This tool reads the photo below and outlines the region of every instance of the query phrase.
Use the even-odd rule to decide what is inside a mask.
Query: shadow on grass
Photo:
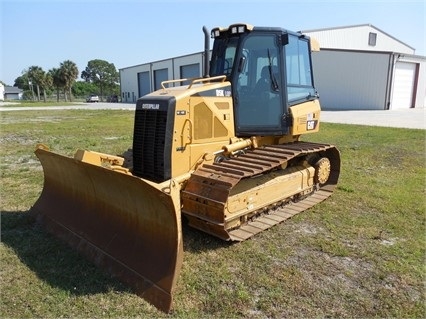
[[[186,221],[184,219],[182,228],[183,238],[184,252],[194,253],[195,254],[207,251],[231,246],[235,243],[230,241],[228,242],[223,240],[201,231],[188,226]]]
[[[19,259],[33,271],[35,272],[38,277],[52,286],[67,291],[72,294],[77,295],[89,295],[101,293],[105,293],[112,290],[124,292],[131,290],[98,268],[58,239],[45,231],[28,212],[13,212],[1,211],[1,241],[15,252]],[[14,267],[12,264],[7,267]]]
[[[112,290],[131,293],[131,289],[96,266],[66,244],[49,233],[42,227],[28,211],[11,212],[7,211],[1,211],[1,241],[15,252],[19,259],[41,279],[50,285],[61,289],[75,295],[88,295],[108,292]],[[221,240],[215,237],[192,228],[183,223],[183,236],[184,252],[196,254],[202,252],[232,245],[232,243]],[[14,267],[12,264],[7,266]]]

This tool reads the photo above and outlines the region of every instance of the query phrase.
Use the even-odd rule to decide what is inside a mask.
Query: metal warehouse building
[[[322,51],[313,53],[313,65],[315,76],[315,84],[320,96],[322,108],[327,110],[373,110],[415,108],[424,108],[426,103],[426,57],[415,55],[415,49],[370,24],[302,31],[301,32],[318,40]],[[162,81],[170,79],[189,78],[202,76],[204,52],[200,52],[192,54],[120,69],[121,93],[123,102],[136,102],[137,98],[160,88]]]
[[[425,107],[426,85],[426,57],[414,56],[416,50],[375,27],[369,24],[336,28],[301,31],[318,40],[322,50],[313,56],[313,63],[315,75],[315,84],[320,95],[321,103],[325,109],[344,109],[371,110]]]

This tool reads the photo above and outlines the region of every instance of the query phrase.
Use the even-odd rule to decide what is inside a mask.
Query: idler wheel
[[[315,182],[321,184],[325,184],[330,176],[331,168],[330,160],[325,157],[323,157],[318,160],[314,166],[315,168],[315,173],[314,178]]]

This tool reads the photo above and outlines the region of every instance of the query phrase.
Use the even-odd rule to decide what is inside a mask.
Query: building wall
[[[4,99],[7,100],[21,100],[22,98],[22,94],[16,93],[5,93],[4,95]]]
[[[319,52],[313,53],[313,61],[315,84],[320,96],[321,105],[324,110],[374,110],[420,108],[425,108],[426,80],[426,58],[419,56],[406,56],[399,53],[324,49]]]
[[[3,101],[4,99],[4,86],[1,82],[0,84],[0,100]]]
[[[204,54],[200,52],[192,55],[180,57],[174,59],[174,66],[173,79],[179,79],[183,78],[181,72],[181,67],[188,65],[197,64],[199,65],[199,72],[196,76],[201,76],[203,72],[203,61]],[[180,83],[176,83],[177,86]]]
[[[122,102],[127,102],[134,103],[133,97],[137,96],[138,88],[138,82],[137,73],[146,71],[151,72],[151,64],[145,64],[126,68],[119,70],[120,76],[121,96]]]
[[[199,73],[196,75],[201,77],[204,66],[203,61],[204,52],[194,53],[194,54],[177,57],[172,58],[139,65],[131,67],[125,68],[119,70],[120,76],[120,82],[122,94],[122,101],[124,102],[135,103],[138,98],[141,97],[141,89],[138,74],[145,72],[149,72],[150,92],[161,88],[161,82],[165,80],[176,80],[182,78],[181,72],[181,68],[189,65],[198,64],[199,66]],[[178,85],[181,83],[177,82],[167,85]],[[165,70],[166,73],[165,78],[162,78]]]
[[[415,107],[418,108],[426,108],[426,61],[424,61],[419,64],[419,78],[416,92],[416,96]]]

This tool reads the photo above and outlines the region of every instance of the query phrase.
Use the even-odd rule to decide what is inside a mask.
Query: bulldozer
[[[323,201],[332,194],[338,181],[340,169],[340,153],[334,145],[301,141],[301,135],[319,132],[321,107],[314,83],[311,53],[319,50],[318,42],[299,32],[294,32],[277,27],[256,27],[243,23],[203,30],[205,39],[203,76],[197,78],[168,80],[161,83],[161,88],[138,99],[135,106],[133,146],[119,155],[112,155],[88,150],[77,150],[73,158],[55,153],[43,144],[38,145],[35,152],[43,167],[44,185],[40,196],[30,211],[47,230],[66,242],[93,262],[133,288],[134,292],[162,311],[169,312],[172,308],[174,291],[183,261],[183,222],[211,236],[232,242],[241,242]],[[213,49],[209,50],[212,37]]]

